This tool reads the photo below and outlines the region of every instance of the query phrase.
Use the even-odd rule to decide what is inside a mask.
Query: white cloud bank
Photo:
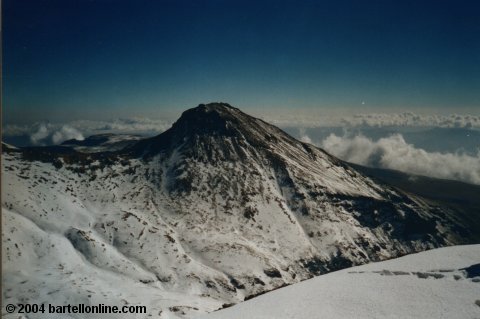
[[[397,134],[374,141],[361,135],[353,137],[340,137],[332,134],[322,141],[321,145],[325,150],[338,157],[346,161],[358,164],[372,167],[392,169],[402,171],[408,173],[446,179],[457,180],[475,184],[480,184],[480,150],[475,157],[461,153],[450,153],[428,152],[422,149],[417,148],[413,145],[406,142],[401,134]]]
[[[154,119],[138,117],[133,118],[119,119],[115,119],[108,121],[102,121],[82,120],[71,122],[70,125],[77,128],[83,132],[92,132],[96,134],[101,133],[111,133],[134,134],[149,135],[158,134],[170,128],[172,122],[159,119]]]
[[[381,127],[397,126],[406,127],[429,127],[452,128],[480,128],[480,116],[474,115],[463,115],[453,114],[445,116],[441,115],[420,115],[410,112],[403,112],[405,113],[389,114],[379,114],[375,113],[367,114],[359,114],[343,118],[342,123],[347,126],[358,126]]]
[[[84,138],[81,132],[74,128],[68,125],[64,125],[60,126],[46,123],[41,123],[32,128],[32,132],[28,132],[30,136],[30,140],[33,145],[41,145],[58,144],[66,140],[71,139],[83,140]]]
[[[66,123],[36,123],[33,125],[22,125],[8,124],[3,129],[4,136],[28,136],[32,145],[38,146],[59,144],[66,140],[71,139],[83,140],[85,136],[108,133],[124,134],[155,135],[164,131],[170,127],[171,123],[167,121],[147,118],[132,118],[128,119],[116,119],[108,121],[79,120]]]
[[[312,144],[313,142],[311,138],[306,134],[306,132],[305,128],[299,128],[300,137],[299,140],[303,142]]]
[[[464,114],[436,115],[432,115],[416,114],[411,112],[397,113],[379,113],[357,114],[343,116],[337,115],[335,116],[318,112],[318,110],[310,112],[306,111],[294,113],[282,113],[282,112],[262,114],[257,115],[268,122],[281,127],[303,127],[307,128],[318,127],[374,127],[378,128],[383,127],[427,127],[480,129],[480,115]]]

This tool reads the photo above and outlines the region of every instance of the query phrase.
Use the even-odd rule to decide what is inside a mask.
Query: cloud
[[[44,143],[42,143],[49,135],[49,125],[47,124],[43,124],[43,123],[39,125],[37,130],[30,135],[30,139],[33,145],[40,145]]]
[[[59,144],[64,141],[70,139],[84,140],[83,135],[76,129],[68,125],[59,126],[48,123],[40,123],[35,126],[31,132],[23,131],[22,133],[26,135],[30,135],[30,140],[32,145],[44,145]]]
[[[450,153],[428,152],[422,149],[417,148],[413,145],[406,142],[401,134],[397,134],[374,141],[361,135],[350,137],[344,136],[342,137],[332,134],[322,141],[321,146],[327,151],[343,160],[362,165],[373,167],[392,169],[418,175],[423,175],[437,178],[457,180],[475,184],[480,184],[480,150],[475,157],[462,153]]]
[[[299,140],[303,142],[312,144],[313,143],[311,138],[306,134],[306,132],[305,128],[299,128],[299,133],[300,137]]]
[[[296,112],[274,112],[256,115],[268,122],[281,127],[302,127],[306,128],[321,127],[373,127],[377,128],[386,127],[427,127],[480,129],[480,116],[467,114],[433,115],[416,114],[411,112],[395,113],[373,113],[345,115],[336,115],[325,113],[321,113],[317,110],[308,111],[303,110]]]
[[[83,140],[84,138],[82,134],[76,129],[70,126],[66,125],[64,125],[58,130],[54,132],[51,138],[53,143],[54,144],[58,144],[66,140],[73,139],[79,140]]]
[[[59,144],[68,139],[74,139],[83,140],[85,136],[108,133],[123,134],[131,134],[149,136],[159,134],[167,129],[171,126],[171,122],[159,119],[140,118],[136,118],[119,119],[115,119],[108,121],[100,120],[96,121],[92,120],[79,120],[66,123],[49,123],[43,122],[30,125],[24,125],[8,124],[3,127],[3,135],[7,137],[12,137],[25,136],[29,140],[30,144],[38,146],[45,145]]]
[[[407,127],[429,127],[452,128],[480,128],[480,116],[470,115],[463,115],[453,114],[445,116],[439,115],[420,115],[410,112],[403,112],[405,113],[389,114],[376,113],[366,114],[359,114],[348,117],[344,117],[341,121],[344,126],[356,126],[379,127],[390,127],[394,126]]]
[[[134,134],[149,135],[158,134],[168,129],[173,124],[169,121],[166,121],[162,119],[155,119],[135,117],[133,118],[115,119],[108,121],[102,121],[82,120],[71,122],[70,125],[84,132],[89,132],[90,134],[109,133]]]
[[[6,136],[16,136],[29,135],[33,132],[33,127],[36,127],[36,125],[27,125],[7,124],[2,127],[2,134]]]

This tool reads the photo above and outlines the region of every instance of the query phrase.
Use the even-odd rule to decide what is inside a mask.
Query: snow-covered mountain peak
[[[170,129],[159,135],[142,141],[127,149],[128,153],[144,156],[151,156],[167,150],[177,149],[180,145],[183,149],[197,149],[201,148],[208,149],[223,149],[222,154],[232,159],[238,156],[237,152],[229,148],[248,145],[255,147],[261,147],[266,148],[270,147],[281,138],[299,145],[299,143],[279,129],[261,120],[248,115],[226,103],[211,103],[209,104],[201,104],[194,108],[185,111]]]
[[[170,129],[154,137],[140,140],[130,139],[124,149],[112,151],[112,146],[120,143],[112,135],[86,141],[107,150],[98,152],[78,151],[79,142],[64,146],[11,149],[4,146],[2,165],[2,206],[5,211],[3,241],[7,285],[11,291],[3,301],[34,300],[40,290],[58,291],[69,300],[86,299],[90,291],[103,291],[94,299],[107,304],[107,296],[115,295],[136,303],[142,295],[154,296],[150,307],[165,318],[191,316],[198,310],[212,310],[312,276],[366,262],[386,259],[439,246],[468,242],[472,239],[468,223],[451,211],[377,182],[314,146],[296,140],[277,128],[226,104],[213,103],[187,110]],[[58,269],[53,280],[40,284],[44,269]],[[76,289],[65,288],[63,281],[72,279]],[[83,278],[93,278],[93,282],[82,282]],[[100,280],[108,275],[108,283]],[[79,277],[69,278],[73,272]],[[126,286],[136,287],[131,292]]]
[[[211,103],[209,104],[201,104],[194,108],[185,111],[178,120],[173,124],[172,129],[181,133],[185,134],[185,136],[198,134],[199,135],[209,134],[220,135],[232,135],[232,126],[238,126],[240,117],[246,117],[246,115],[238,109],[231,106],[225,103]]]
[[[241,112],[239,109],[227,103],[223,102],[210,102],[212,103],[203,104],[203,103],[198,105],[197,107],[186,110],[183,114],[192,113],[190,112],[197,113],[205,113],[216,112],[220,114],[233,114],[237,112]]]

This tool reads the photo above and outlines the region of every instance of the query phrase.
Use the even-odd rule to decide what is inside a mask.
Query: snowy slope
[[[205,319],[226,318],[232,319],[247,318],[263,319],[348,318],[472,318],[480,318],[480,245],[441,248],[395,259],[346,269],[328,274],[274,291],[224,310],[200,317]]]
[[[92,143],[95,151],[78,152],[67,146],[27,148],[5,148],[2,157],[2,207],[5,211],[2,222],[4,302],[45,300],[89,300],[93,303],[115,304],[119,302],[148,305],[149,314],[162,318],[191,317],[317,275],[351,266],[395,257],[436,247],[471,242],[472,235],[467,222],[456,217],[450,211],[376,182],[312,145],[299,142],[272,125],[251,117],[228,105],[215,103],[190,109],[167,131],[155,137],[138,141],[118,151],[98,152],[98,143]]]
[[[58,233],[42,229],[31,221],[4,208],[2,215],[3,231],[10,235],[4,235],[3,248],[3,305],[26,303],[62,305],[98,305],[102,304],[112,306],[137,305],[146,306],[147,314],[124,314],[121,318],[146,318],[152,316],[163,318],[177,317],[168,315],[169,309],[181,305],[187,305],[192,308],[185,308],[186,311],[194,311],[196,306],[206,311],[218,308],[218,302],[209,298],[166,290],[159,284],[149,285],[141,281],[138,277],[148,280],[149,275],[133,262],[125,262],[118,252],[106,250],[103,259],[113,264],[118,261],[118,265],[93,264],[85,256],[73,247],[70,241]],[[58,315],[44,314],[32,314],[22,317],[17,314],[6,314],[2,308],[2,318],[118,318],[117,314],[89,315],[67,314]],[[117,271],[116,266],[123,269]]]

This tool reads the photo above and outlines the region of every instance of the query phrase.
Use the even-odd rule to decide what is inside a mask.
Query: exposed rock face
[[[297,141],[279,129],[223,103],[213,103],[186,110],[172,128],[157,136],[129,143],[121,150],[95,152],[79,152],[67,147],[52,147],[4,150],[2,192],[4,215],[4,251],[6,284],[10,291],[3,302],[22,299],[33,300],[33,295],[16,284],[21,281],[45,276],[45,269],[54,267],[56,280],[48,281],[33,289],[59,289],[67,300],[80,300],[88,294],[87,290],[96,289],[106,294],[94,300],[105,303],[112,290],[132,304],[140,291],[152,297],[151,309],[180,316],[189,316],[243,300],[249,297],[326,272],[372,261],[381,260],[435,247],[469,242],[471,236],[467,226],[447,209],[437,207],[368,178],[344,163],[314,146]],[[73,280],[78,288],[74,290],[61,284],[63,280]],[[96,284],[81,281],[86,276],[100,278]],[[79,276],[67,277],[68,271],[74,272]]]

